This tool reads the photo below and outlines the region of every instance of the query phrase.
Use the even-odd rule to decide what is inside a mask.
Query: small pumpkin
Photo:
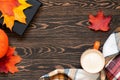
[[[0,58],[1,58],[6,54],[8,49],[8,43],[9,45],[8,41],[8,38],[5,32],[1,29],[0,30]]]

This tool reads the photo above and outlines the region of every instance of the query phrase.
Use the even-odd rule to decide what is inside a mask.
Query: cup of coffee
[[[96,50],[95,48],[93,49],[89,49],[84,52],[83,53],[81,56],[80,61],[82,68],[86,71],[90,73],[97,73],[101,71],[104,67],[105,63],[105,59],[102,53],[98,50],[97,51],[98,48],[98,46]]]

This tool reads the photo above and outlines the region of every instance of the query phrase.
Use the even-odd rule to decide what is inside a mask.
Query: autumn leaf
[[[87,27],[89,27],[89,28],[94,30],[97,31],[99,30],[104,31],[108,31],[109,29],[109,25],[111,18],[110,16],[106,16],[108,17],[104,16],[104,15],[103,11],[99,11],[96,16],[93,16],[91,13],[89,16],[89,21],[91,25]]]
[[[26,25],[26,17],[23,11],[25,11],[23,10],[31,6],[31,4],[29,4],[25,1],[27,0],[0,0],[0,10],[2,14],[1,18],[2,17],[4,17],[3,25],[4,24],[6,24],[6,28],[7,26],[11,31],[12,29],[12,28],[14,25],[15,20],[21,22],[21,23],[25,23]]]
[[[1,58],[0,59],[0,72],[8,73],[9,72],[13,73],[18,72],[18,70],[16,66],[15,65],[21,61],[21,57],[17,55],[14,54],[15,48],[13,48],[9,46],[9,47],[5,56]]]
[[[13,73],[18,72],[18,70],[16,66],[15,65],[21,61],[21,57],[16,54],[17,55],[14,54],[15,50],[16,49],[11,47],[7,44],[9,44],[8,39],[8,37],[5,32],[1,29],[0,30],[0,72],[8,73],[9,72]]]

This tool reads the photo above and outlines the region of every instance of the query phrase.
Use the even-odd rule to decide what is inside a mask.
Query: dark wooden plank
[[[120,25],[120,0],[69,0],[40,0],[43,4],[43,5],[38,11],[38,12],[31,23],[29,27],[23,36],[21,37],[15,34],[8,31],[6,31],[9,37],[11,47],[12,46],[16,46],[16,51],[17,51],[19,55],[21,55],[23,59],[21,63],[17,65],[20,70],[21,71],[17,73],[13,75],[14,74],[9,74],[5,75],[1,74],[0,76],[0,80],[38,80],[40,76],[41,76],[57,68],[81,68],[79,60],[80,60],[80,56],[82,52],[89,48],[92,48],[94,41],[99,40],[101,41],[101,48],[102,50],[102,46],[107,38],[114,30],[114,29]],[[103,10],[105,14],[106,15],[110,15],[112,16],[112,20],[110,24],[110,31],[106,32],[96,32],[89,29],[87,27],[89,24],[88,20],[88,16],[90,13],[95,14],[96,14],[99,9]]]

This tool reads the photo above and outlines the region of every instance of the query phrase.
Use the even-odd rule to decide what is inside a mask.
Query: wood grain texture
[[[80,56],[82,52],[89,48],[92,48],[94,41],[98,40],[101,41],[101,48],[107,38],[113,31],[116,27],[120,26],[120,0],[40,0],[43,4],[43,5],[38,11],[36,15],[31,23],[29,27],[23,36],[19,36],[15,34],[8,31],[6,31],[9,37],[11,47],[12,46],[16,46],[16,50],[18,54],[22,56],[23,59],[21,63],[17,65],[20,70],[21,71],[15,74],[1,74],[0,76],[0,80],[39,80],[39,77],[57,68],[81,68],[80,63]],[[90,13],[95,14],[96,14],[99,9],[100,11],[100,9],[104,11],[105,15],[110,15],[112,16],[112,20],[110,24],[110,31],[106,32],[95,32],[87,28],[89,24],[88,20],[88,16]]]

